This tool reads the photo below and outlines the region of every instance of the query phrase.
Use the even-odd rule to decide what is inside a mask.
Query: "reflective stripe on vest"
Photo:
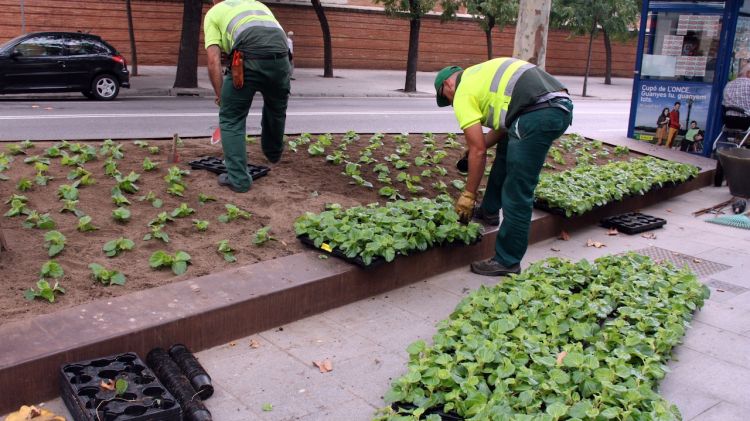
[[[500,99],[500,102],[499,125],[495,125],[495,109],[491,104],[488,108],[488,113],[485,125],[495,128],[504,126],[506,117],[514,88],[516,83],[523,73],[527,70],[534,67],[534,65],[519,59],[507,58],[500,65],[496,71],[490,86],[490,91],[497,94]]]
[[[269,16],[269,13],[263,10],[249,10],[240,13],[231,20],[226,29],[226,33],[233,34],[235,30],[239,24],[241,20],[248,16],[258,15],[263,16]]]
[[[279,29],[283,31],[283,29],[279,23],[275,21],[259,20],[251,20],[240,25],[236,29],[236,34],[240,34],[246,29],[252,27],[274,27]]]
[[[225,33],[230,45],[234,48],[238,36],[245,30],[251,27],[273,27],[284,31],[280,24],[275,18],[271,12],[264,9],[256,9],[254,10],[245,10],[237,14],[229,23],[226,28]],[[255,2],[230,2],[228,1],[224,3],[232,7],[239,6],[245,6],[249,3],[257,3]],[[244,22],[241,22],[249,17],[256,17]]]

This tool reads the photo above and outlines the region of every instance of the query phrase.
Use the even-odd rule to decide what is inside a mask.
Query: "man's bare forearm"
[[[217,99],[221,99],[221,93],[223,81],[223,77],[221,69],[221,51],[219,47],[215,45],[210,45],[207,50],[207,63],[209,78]]]

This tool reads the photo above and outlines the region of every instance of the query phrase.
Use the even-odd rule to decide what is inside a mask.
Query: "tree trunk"
[[[201,23],[202,9],[203,0],[184,0],[182,29],[176,76],[174,86],[176,88],[197,88],[198,49],[199,47],[199,35]]]
[[[416,92],[416,78],[418,63],[419,34],[420,30],[421,22],[420,18],[411,17],[410,22],[410,27],[409,42],[407,62],[406,76],[404,90],[406,92]],[[410,2],[414,2],[416,0],[410,0]]]
[[[537,65],[541,68],[545,67],[547,36],[548,32],[550,8],[552,0],[520,0],[519,7],[519,12],[515,36],[513,57],[521,59]]]
[[[592,46],[595,35],[597,23],[595,19],[590,32],[590,37],[588,47],[586,67],[585,72],[582,92],[582,96],[585,97],[587,96],[587,84],[588,76],[590,71],[592,54]]]
[[[603,30],[603,36],[605,48],[606,56],[605,80],[604,82],[607,86],[612,84],[611,78],[612,70],[612,52],[611,41],[608,32],[605,30]]]
[[[311,0],[314,9],[319,20],[323,35],[324,53],[324,77],[329,78],[333,78],[333,68],[332,45],[330,29],[323,7],[320,2],[320,0]]]
[[[136,44],[134,34],[133,21],[131,4],[131,0],[127,0],[126,5],[128,24],[128,29],[130,41],[131,55],[131,76],[138,76],[138,68],[137,59]]]
[[[495,25],[495,20],[494,16],[487,16],[487,29],[485,30],[487,49],[487,57],[490,61],[493,57],[493,51],[492,30]]]

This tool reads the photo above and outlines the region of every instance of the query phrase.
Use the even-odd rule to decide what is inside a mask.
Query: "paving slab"
[[[704,412],[694,417],[689,419],[689,421],[717,421],[740,420],[747,419],[747,416],[750,411],[750,407],[746,406],[740,406],[725,402],[720,402],[720,403],[710,408]]]

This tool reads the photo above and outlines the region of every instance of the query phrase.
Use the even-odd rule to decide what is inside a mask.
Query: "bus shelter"
[[[724,87],[750,59],[750,0],[736,0],[716,1],[694,0],[690,1],[644,0],[640,27],[628,133],[628,137],[648,142],[666,144],[670,134],[669,125],[664,126],[664,115],[670,116],[674,132],[673,147],[683,141],[689,129],[698,130],[703,138],[702,148],[696,148],[698,153],[710,156],[712,144],[722,127],[722,95]]]

